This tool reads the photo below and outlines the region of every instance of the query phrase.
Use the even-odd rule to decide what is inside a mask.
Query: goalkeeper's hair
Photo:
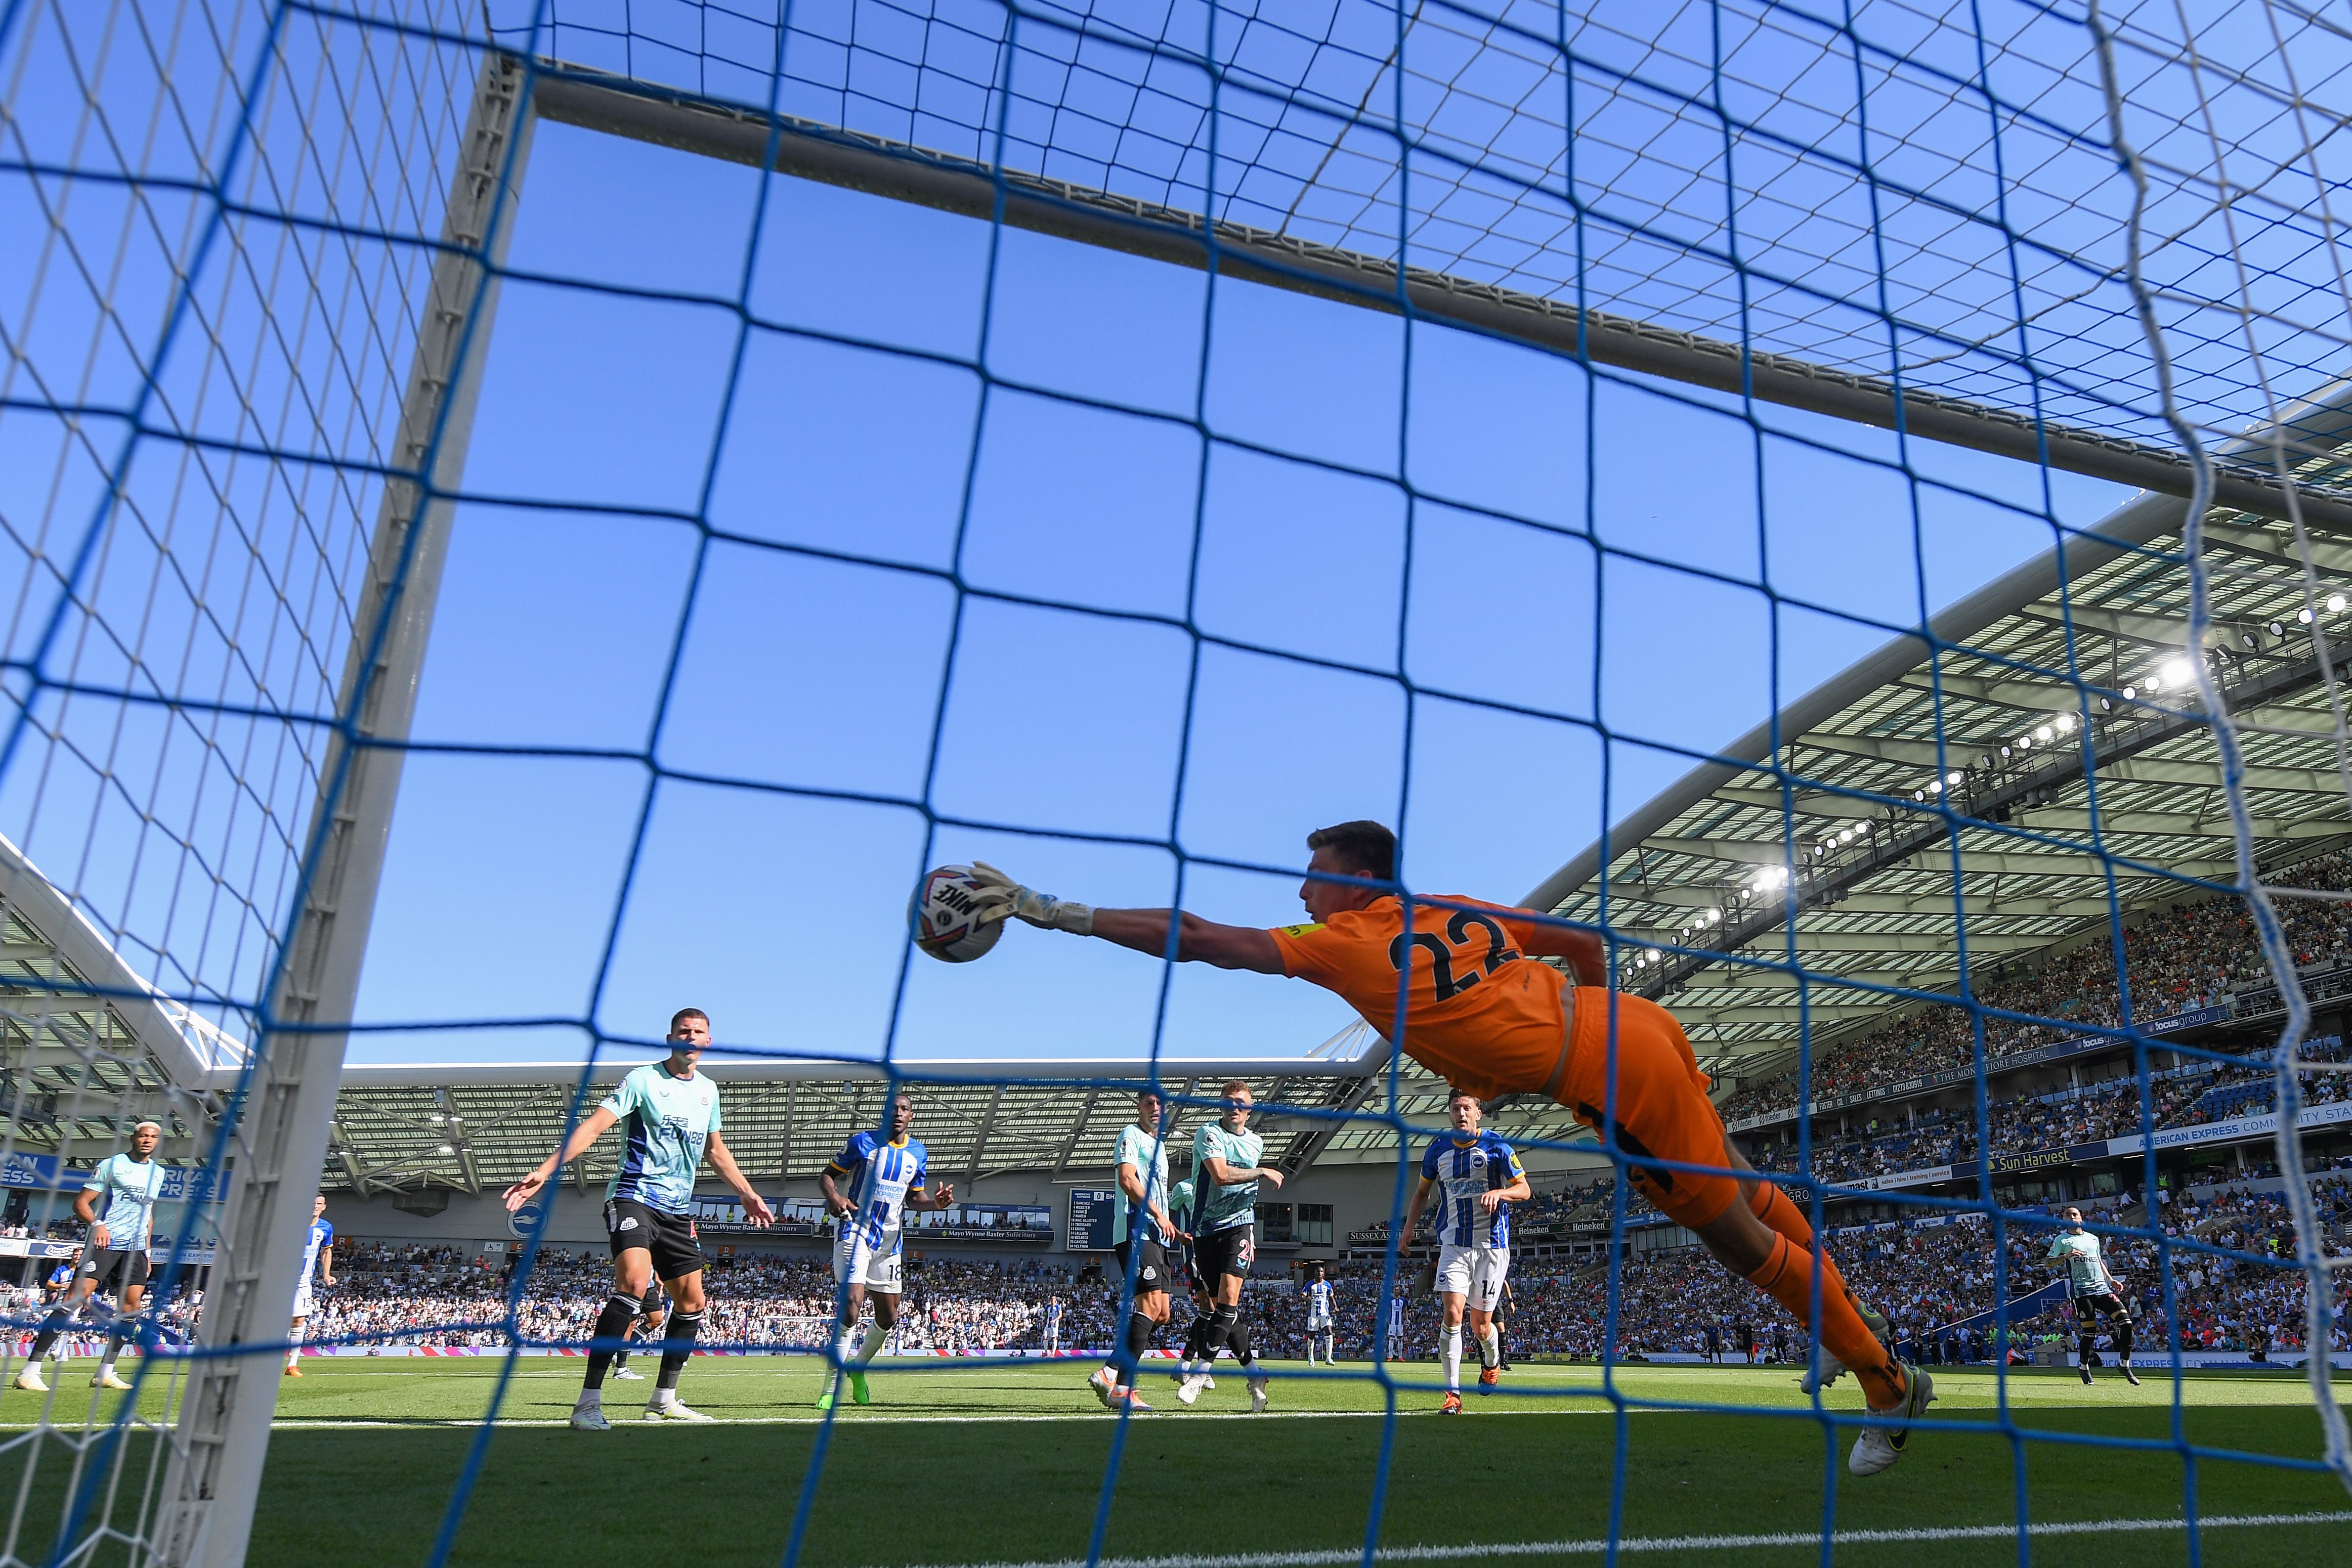
[[[1394,880],[1395,836],[1389,829],[1374,821],[1360,820],[1316,830],[1306,840],[1309,852],[1326,848],[1332,850],[1342,870],[1375,881],[1386,882]]]

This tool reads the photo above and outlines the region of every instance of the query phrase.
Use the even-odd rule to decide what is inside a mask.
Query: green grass
[[[2071,1373],[2011,1375],[2008,1406],[2024,1443],[1999,1430],[1995,1378],[1956,1371],[1938,1376],[1936,1415],[1958,1429],[1922,1431],[1895,1470],[1864,1482],[1843,1474],[1850,1427],[1828,1440],[1785,1368],[1626,1368],[1615,1384],[1626,1397],[1664,1406],[1625,1417],[1625,1537],[1724,1536],[1817,1530],[1829,1480],[1841,1531],[2011,1524],[2021,1472],[2034,1521],[2180,1518],[2186,1472],[2178,1453],[2055,1441],[2078,1437],[2168,1441],[2175,1410],[2168,1379],[2131,1389],[2110,1373],[2088,1389]],[[778,1562],[822,1427],[811,1408],[821,1371],[807,1360],[703,1358],[689,1368],[683,1393],[721,1424],[641,1426],[633,1417],[649,1384],[609,1384],[614,1432],[577,1434],[561,1426],[578,1386],[578,1361],[520,1360],[458,1537],[454,1562],[520,1568],[683,1552],[702,1562]],[[802,1557],[814,1567],[1024,1562],[1084,1556],[1118,1423],[1096,1406],[1074,1362],[1056,1368],[877,1369],[873,1406],[845,1408],[832,1427]],[[1121,1555],[1308,1552],[1358,1547],[1380,1466],[1383,1391],[1369,1380],[1282,1379],[1267,1417],[1247,1416],[1241,1378],[1229,1375],[1192,1411],[1174,1406],[1128,1427],[1105,1550]],[[250,1561],[260,1565],[424,1561],[501,1363],[314,1358],[283,1390]],[[1594,1367],[1523,1367],[1460,1418],[1438,1416],[1434,1389],[1400,1390],[1381,1539],[1385,1546],[1591,1541],[1607,1535],[1618,1422]],[[2193,1442],[2253,1453],[2316,1458],[2320,1440],[2306,1386],[2290,1375],[2214,1375],[2181,1384],[2179,1418]],[[2339,1512],[2352,1504],[2332,1476],[2210,1458],[2195,1469],[2202,1514]],[[2230,1566],[2352,1562],[2352,1522],[2332,1521],[2204,1531],[2201,1562]],[[2033,1563],[2151,1567],[2190,1561],[2185,1531],[2035,1537]],[[1898,1565],[2016,1563],[2015,1540],[1843,1543],[1837,1559]],[[1818,1563],[1817,1546],[1643,1552],[1640,1562],[1774,1565]],[[54,1527],[63,1448],[51,1441],[31,1486],[31,1533]],[[61,1384],[58,1414],[90,1410],[85,1363]],[[28,1421],[37,1401],[13,1392],[0,1398],[0,1428]],[[16,1496],[28,1449],[0,1459],[0,1485]],[[1555,1553],[1507,1561],[1599,1561],[1594,1554]],[[1841,1386],[1832,1406],[1850,1416],[1859,1398]]]

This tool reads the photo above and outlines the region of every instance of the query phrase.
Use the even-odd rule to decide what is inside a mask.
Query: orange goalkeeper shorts
[[[1613,1111],[1613,1145],[1626,1155],[1717,1167],[1714,1172],[1626,1166],[1637,1190],[1676,1222],[1696,1228],[1719,1218],[1738,1196],[1738,1181],[1728,1172],[1725,1128],[1707,1094],[1712,1079],[1701,1070],[1680,1025],[1667,1010],[1646,999],[1619,992],[1613,998],[1616,1089],[1613,1106],[1608,1096],[1612,996],[1606,988],[1579,988],[1573,989],[1567,1067],[1557,1096],[1585,1125],[1602,1130],[1607,1113]]]

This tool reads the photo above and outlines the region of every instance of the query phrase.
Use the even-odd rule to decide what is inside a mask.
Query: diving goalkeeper
[[[1166,909],[1103,910],[1034,892],[985,863],[973,868],[981,919],[1013,918],[1164,956],[1174,920],[1178,960],[1306,979],[1336,992],[1412,1060],[1479,1097],[1537,1092],[1569,1107],[1586,1126],[1609,1128],[1638,1189],[1668,1216],[1695,1232],[1714,1256],[1811,1325],[1815,1266],[1821,1277],[1820,1341],[1837,1364],[1815,1375],[1823,1383],[1850,1369],[1863,1385],[1871,1413],[1848,1460],[1854,1475],[1878,1474],[1901,1458],[1911,1425],[1935,1396],[1929,1375],[1892,1357],[1798,1207],[1731,1149],[1690,1045],[1673,1016],[1648,999],[1613,993],[1599,937],[1529,918],[1532,912],[1454,896],[1403,900],[1376,884],[1393,882],[1395,837],[1380,823],[1356,821],[1308,834],[1308,874],[1299,892],[1310,923],[1269,930],[1226,925]],[[1576,975],[1571,981],[1538,957],[1563,958]],[[1616,1045],[1613,1106],[1608,1082],[1612,1032]]]

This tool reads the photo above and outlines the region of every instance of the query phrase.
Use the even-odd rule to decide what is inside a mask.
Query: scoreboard
[[[1078,1187],[1069,1191],[1066,1249],[1072,1252],[1107,1252],[1111,1250],[1115,1218],[1120,1197],[1118,1190]]]

